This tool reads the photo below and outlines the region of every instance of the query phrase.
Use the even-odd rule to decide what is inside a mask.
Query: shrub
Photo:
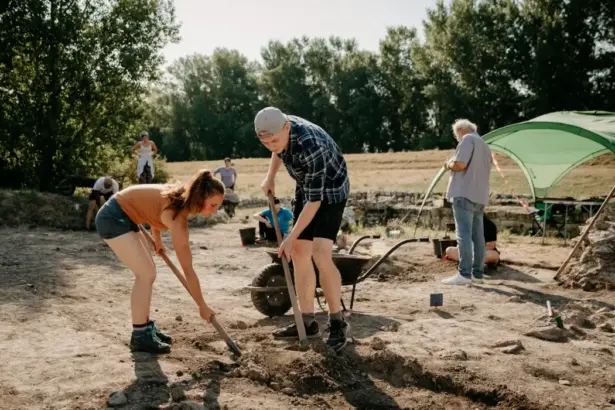
[[[136,173],[138,160],[134,159],[127,159],[122,162],[116,162],[108,169],[108,174],[117,180],[122,187],[126,187],[138,183],[138,178]],[[154,166],[155,174],[152,183],[166,183],[172,178],[166,167],[166,162],[164,159],[154,158]]]

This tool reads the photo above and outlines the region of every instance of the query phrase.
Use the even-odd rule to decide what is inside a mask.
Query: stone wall
[[[381,206],[364,204],[363,206],[359,206],[357,211],[361,224],[368,227],[379,225],[386,225],[387,221],[395,219],[401,220],[405,218],[404,223],[409,224],[415,224],[420,207],[416,206]],[[509,230],[515,233],[523,234],[529,232],[532,226],[532,220],[530,215],[522,208],[508,207],[493,207],[487,211],[487,216],[494,221],[500,230]],[[453,213],[451,207],[446,207],[426,206],[420,215],[419,226],[435,229],[446,230],[448,224],[454,223]]]
[[[361,191],[357,192],[351,192],[348,202],[349,206],[358,206],[366,203],[370,204],[403,205],[420,205],[424,196],[424,192],[390,191]],[[497,206],[518,206],[519,204],[513,195],[503,195],[497,194],[492,197],[490,204]],[[246,198],[242,197],[239,206],[244,208],[267,207],[267,199],[264,197],[252,197]],[[441,206],[443,195],[442,193],[432,193],[426,202],[426,205],[432,205]],[[283,204],[289,206],[292,198],[290,197],[279,197]],[[524,196],[520,197],[527,202],[531,201],[531,197]]]
[[[401,220],[405,217],[404,224],[415,225],[420,206],[394,206],[371,204],[364,204],[355,208],[360,222],[364,226],[368,227],[380,225],[386,225],[388,221],[396,219]],[[486,211],[487,216],[495,223],[500,232],[505,230],[515,234],[527,235],[532,233],[533,221],[534,216],[529,214],[523,207],[503,206],[489,206]],[[447,224],[454,224],[452,209],[448,206],[425,206],[420,216],[419,226],[432,229],[447,230]],[[582,222],[571,217],[567,225],[568,237],[577,236]],[[556,231],[553,227],[548,226],[546,232],[550,235]]]
[[[349,198],[348,205],[354,207],[361,224],[365,226],[385,225],[389,220],[406,218],[405,223],[414,224],[425,192],[387,191],[361,191],[359,192],[352,192]],[[513,195],[496,194],[491,197],[487,213],[488,217],[494,221],[500,231],[507,230],[517,234],[529,234],[532,230],[534,217],[523,207]],[[454,222],[450,205],[444,199],[442,193],[432,193],[427,201],[420,218],[420,226],[445,230],[447,225]],[[578,215],[570,214],[568,222],[569,237],[577,235],[580,227],[589,215]],[[255,198],[241,198],[240,207],[267,207],[267,200],[263,197]],[[280,198],[285,206],[290,206],[291,197]],[[532,207],[532,198],[528,196],[519,196]],[[553,227],[547,227],[548,235],[556,231]]]

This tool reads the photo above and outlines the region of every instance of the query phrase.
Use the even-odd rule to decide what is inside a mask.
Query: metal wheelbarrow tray
[[[253,304],[258,311],[269,317],[282,316],[291,308],[291,301],[289,297],[281,261],[277,254],[277,249],[266,249],[267,254],[272,258],[272,263],[263,267],[253,278],[251,285],[245,288],[250,291]],[[372,259],[372,257],[352,254],[357,245],[364,239],[378,239],[381,235],[364,235],[354,241],[347,254],[333,253],[333,260],[340,273],[343,286],[352,286],[352,292],[350,306],[352,311],[355,297],[356,285],[367,279],[379,266],[384,261],[396,250],[403,245],[410,243],[423,242],[429,242],[429,238],[410,238],[398,242],[376,261],[366,272],[362,270]],[[316,288],[320,290],[319,273],[315,263],[314,268],[316,275]],[[291,260],[289,264],[294,281],[294,272]],[[342,308],[346,311],[345,305],[342,299]]]

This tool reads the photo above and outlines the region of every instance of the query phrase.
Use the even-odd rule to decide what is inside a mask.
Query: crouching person
[[[259,213],[254,214],[252,218],[259,222],[259,241],[267,241],[276,242],[277,238],[273,218],[273,214],[269,208]],[[274,204],[282,237],[284,238],[288,235],[293,219],[293,214],[289,209],[282,207],[279,199],[274,197]]]
[[[101,199],[108,201],[110,197],[119,191],[119,186],[118,182],[108,176],[98,178],[93,186],[92,190],[89,196],[89,201],[86,219],[86,228],[89,232],[91,229],[91,222],[94,218],[94,212],[96,208],[102,206]]]
[[[485,243],[486,245],[485,264],[489,265],[496,266],[500,263],[500,253],[497,247],[497,228],[494,222],[489,219],[484,213],[483,215],[483,222]],[[459,260],[459,250],[457,246],[453,247],[448,247],[446,250],[446,259],[458,262]]]

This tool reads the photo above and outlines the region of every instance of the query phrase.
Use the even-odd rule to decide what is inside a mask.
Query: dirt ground
[[[160,258],[151,312],[161,328],[175,337],[171,355],[131,354],[127,346],[131,330],[129,304],[133,277],[94,233],[31,229],[2,229],[3,251],[0,256],[0,409],[98,409],[102,408],[261,409],[590,409],[615,408],[615,334],[607,330],[615,324],[615,294],[564,290],[551,281],[555,271],[532,266],[557,266],[565,257],[569,248],[528,244],[501,244],[502,257],[520,264],[500,266],[481,286],[445,287],[439,280],[456,270],[453,264],[436,260],[430,244],[407,245],[371,279],[359,285],[354,311],[347,317],[354,340],[340,356],[327,353],[320,342],[312,342],[308,352],[297,351],[297,344],[272,341],[270,331],[293,320],[292,311],[283,317],[270,319],[256,311],[244,286],[249,285],[254,274],[271,261],[261,247],[241,247],[237,229],[245,225],[230,223],[190,231],[195,264],[209,303],[245,355],[239,359],[233,358],[211,326],[202,322],[192,300]],[[548,299],[563,318],[566,329],[549,328],[557,343],[523,335],[549,322],[546,305]],[[429,307],[430,293],[443,293],[444,305],[437,309]],[[317,319],[324,328],[327,314],[318,313]],[[344,288],[344,299],[348,302],[350,288]],[[358,247],[361,253],[370,253],[370,247]]]

